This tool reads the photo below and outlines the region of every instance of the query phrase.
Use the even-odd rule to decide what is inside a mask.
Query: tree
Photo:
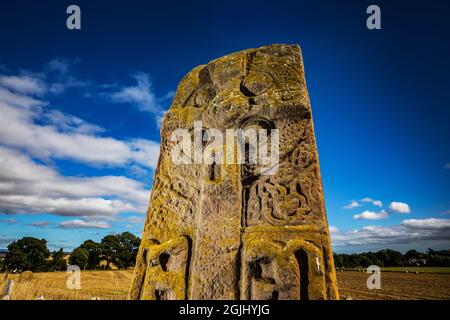
[[[371,260],[369,256],[365,254],[361,254],[360,257],[360,261],[359,265],[362,267],[366,267],[365,268],[371,265],[374,265],[373,261]]]
[[[410,250],[405,253],[405,258],[409,260],[410,259],[417,259],[421,258],[420,253],[416,250]]]
[[[344,259],[342,254],[339,254],[333,253],[333,255],[335,267],[339,268],[340,267],[344,267]]]
[[[120,269],[128,268],[134,265],[136,258],[141,239],[128,232],[123,233],[114,235],[109,235],[104,237],[101,242],[102,252],[102,256],[105,261],[106,259],[106,264],[105,268],[109,268],[111,263],[112,263]]]
[[[102,252],[102,248],[100,244],[91,240],[87,240],[82,244],[81,243],[80,248],[85,249],[88,253],[87,269],[97,269],[100,265],[101,258]]]
[[[120,244],[117,254],[115,262],[116,266],[120,269],[125,269],[134,266],[141,239],[128,232],[125,232],[117,236]]]
[[[67,261],[66,263],[64,252],[62,248],[61,249],[52,253],[50,262],[49,260],[48,263],[48,271],[65,271],[67,268]]]
[[[106,262],[105,269],[109,269],[111,263],[114,263],[117,257],[117,252],[119,251],[120,247],[120,243],[117,235],[106,235],[101,241],[102,258],[107,261]]]
[[[77,247],[79,248],[74,249],[70,255],[69,259],[69,263],[72,265],[77,265],[80,269],[84,270],[87,268],[88,264],[89,254],[87,250],[83,248]]]
[[[46,261],[51,254],[47,248],[47,241],[43,239],[39,239],[31,237],[25,237],[16,241],[15,241],[8,246],[8,251],[4,262],[6,270],[16,270],[20,272],[26,270],[35,271],[44,271],[47,265]]]
[[[385,250],[381,250],[376,253],[377,258],[382,262],[382,266],[388,267],[391,266],[400,266],[405,265],[406,262],[404,256],[399,252],[393,250],[387,249],[383,249]]]

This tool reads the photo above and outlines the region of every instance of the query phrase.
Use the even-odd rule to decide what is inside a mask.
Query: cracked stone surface
[[[228,55],[195,68],[181,80],[171,106],[164,118],[161,133],[161,153],[152,188],[151,197],[129,298],[138,299],[339,299],[327,220],[309,97],[305,81],[303,62],[300,47],[295,45],[271,45],[255,49],[250,49]],[[170,156],[176,142],[171,140],[172,132],[179,128],[194,129],[194,121],[202,121],[203,127],[222,130],[251,127],[266,130],[279,129],[279,168],[275,175],[263,175],[256,165],[244,164],[174,164]]]

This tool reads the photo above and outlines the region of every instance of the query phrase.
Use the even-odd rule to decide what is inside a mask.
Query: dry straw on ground
[[[69,274],[62,272],[34,273],[32,279],[25,281],[18,281],[21,275],[8,275],[8,279],[14,280],[15,284],[11,300],[34,300],[42,296],[47,300],[90,300],[95,297],[104,300],[115,300],[126,299],[130,284],[133,272],[128,270],[126,271],[85,271],[81,272],[81,286],[80,290],[71,290],[67,288],[66,282]],[[4,286],[6,281],[0,282],[0,290]],[[0,279],[3,278],[1,274]]]
[[[24,282],[18,282],[19,275],[8,275],[8,279],[15,280],[14,288],[11,300],[35,300],[42,296],[47,300],[89,300],[96,298],[103,300],[115,300],[126,299],[133,273],[132,269],[124,271],[81,271],[81,290],[70,290],[66,288],[67,272],[35,273],[32,280]],[[419,273],[387,272],[382,272],[382,288],[378,290],[368,290],[366,284],[368,274],[350,271],[344,271],[337,274],[340,293],[343,299],[350,296],[353,300],[366,299],[371,300],[378,299],[382,300],[395,299],[437,299],[450,300],[450,274]],[[0,274],[0,292],[2,292],[6,281],[4,274]]]

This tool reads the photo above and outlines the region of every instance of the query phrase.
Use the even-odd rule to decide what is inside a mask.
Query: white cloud
[[[123,87],[116,91],[107,93],[103,93],[114,102],[119,103],[126,103],[135,106],[139,111],[153,114],[159,128],[161,127],[162,121],[167,108],[163,106],[175,95],[175,91],[169,91],[165,96],[158,97],[153,90],[153,89],[149,74],[143,72],[139,72],[132,75],[136,82],[136,86],[129,86]]]
[[[382,202],[378,200],[374,200],[373,203],[374,206],[382,207]]]
[[[91,222],[92,217],[112,218],[123,212],[145,212],[149,199],[149,192],[141,182],[122,176],[98,176],[90,177],[61,175],[52,167],[38,163],[37,159],[50,164],[53,159],[67,159],[93,166],[101,166],[131,168],[137,174],[144,175],[156,167],[159,155],[159,143],[150,140],[140,139],[118,139],[105,136],[105,129],[53,108],[50,102],[52,95],[63,92],[67,87],[87,85],[88,81],[80,81],[69,74],[71,62],[63,59],[50,61],[42,73],[23,72],[18,75],[0,75],[0,213],[13,214],[21,213],[25,214],[46,213],[63,216],[73,216],[82,217],[85,224]],[[145,85],[146,77],[138,76],[141,85]]]
[[[133,77],[137,82],[137,86],[125,87],[119,91],[112,94],[111,97],[114,101],[128,103],[136,105],[140,111],[148,112],[153,113],[157,113],[160,109],[157,99],[152,89],[152,85],[148,74],[141,72],[134,74]]]
[[[355,201],[351,201],[348,205],[344,206],[345,209],[352,209],[358,207],[362,206],[361,205],[359,202]]]
[[[112,200],[101,198],[75,198],[50,198],[48,197],[44,198],[31,195],[0,195],[1,206],[0,207],[5,213],[48,213],[57,215],[68,216],[106,215],[112,215],[124,212],[131,211],[137,209],[132,205],[119,200]]]
[[[111,216],[123,212],[135,211],[144,213],[149,199],[148,192],[142,183],[122,176],[76,177],[62,176],[53,169],[36,163],[28,157],[18,151],[0,146],[0,211],[6,213],[49,213],[66,216]]]
[[[57,158],[64,159],[72,159],[84,163],[97,165],[120,166],[136,164],[149,168],[155,168],[159,154],[159,143],[150,140],[138,139],[123,140],[97,135],[104,130],[97,126],[88,123],[77,117],[65,114],[59,111],[50,109],[47,101],[41,100],[4,89],[0,85],[0,143],[9,146],[24,148],[34,156],[43,159]]]
[[[31,109],[39,107],[46,105],[47,103],[46,101],[42,101],[25,95],[13,93],[13,92],[0,86],[0,102],[2,102],[6,105],[10,106],[12,108],[16,108]]]
[[[72,115],[65,114],[58,110],[49,110],[42,114],[43,119],[48,125],[58,124],[59,131],[75,133],[84,134],[93,134],[100,133],[105,131],[102,127],[88,123],[81,119]]]
[[[46,90],[46,84],[42,80],[38,78],[25,75],[18,76],[12,75],[10,76],[0,75],[0,85],[6,88],[23,94],[42,95]]]
[[[46,71],[52,71],[57,72],[61,74],[67,74],[72,63],[72,62],[66,59],[62,58],[55,58],[51,60],[50,60],[45,67]]]
[[[367,211],[365,211],[359,214],[354,215],[353,218],[359,220],[359,219],[372,220],[377,220],[384,219],[388,217],[388,214],[383,210],[379,212]]]
[[[405,203],[401,202],[391,202],[390,206],[389,204],[389,209],[394,212],[401,213],[410,213],[411,211],[409,205]]]
[[[70,220],[64,221],[59,224],[60,227],[69,229],[84,228],[89,228],[106,229],[111,227],[111,225],[106,222],[102,221],[87,221],[79,219],[74,219],[76,220]]]
[[[412,229],[433,229],[437,230],[446,229],[450,229],[450,219],[449,219],[448,219],[426,218],[428,219],[409,219],[402,221],[401,225],[405,226]]]
[[[375,200],[371,198],[367,197],[365,197],[358,201],[354,200],[353,200],[348,204],[345,207],[344,205],[344,209],[352,209],[354,208],[363,206],[366,203],[368,203],[381,208],[382,206],[382,202],[379,200]]]
[[[362,202],[369,203],[375,206],[382,207],[382,202],[379,200],[375,200],[369,197],[367,197],[360,200]]]
[[[47,94],[60,94],[64,92],[70,88],[84,88],[90,85],[95,85],[92,81],[85,80],[81,80],[76,77],[72,75],[71,68],[72,70],[72,65],[76,64],[80,61],[78,59],[72,60],[61,58],[55,58],[50,61],[45,65],[42,73],[42,77],[47,80]]]
[[[373,246],[404,245],[420,243],[424,246],[428,246],[432,247],[434,243],[446,243],[450,245],[450,219],[438,219],[431,218],[427,219],[415,219],[405,220],[398,225],[390,226],[386,227],[382,226],[366,226],[360,229],[343,232],[338,231],[331,234],[333,245],[337,247],[344,246]]]
[[[76,87],[85,87],[89,84],[93,84],[92,81],[81,80],[76,78],[69,72],[71,65],[77,62],[59,58],[51,60],[48,64],[46,64],[41,72],[36,72],[22,71],[19,75],[9,74],[10,75],[0,74],[0,86],[11,91],[19,94],[35,96],[45,96],[51,94],[59,94],[65,91],[66,89]]]
[[[337,227],[333,226],[329,226],[329,230],[330,234],[337,234],[339,233],[339,229]]]

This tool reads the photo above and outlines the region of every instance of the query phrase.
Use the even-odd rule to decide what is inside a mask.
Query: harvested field
[[[19,275],[8,275],[8,279],[15,280],[12,300],[34,300],[42,296],[47,300],[88,300],[95,297],[104,300],[115,300],[126,299],[133,272],[129,270],[124,271],[81,271],[81,290],[70,290],[66,288],[67,273],[63,272],[41,273],[34,273],[32,280],[19,282]],[[370,275],[363,272],[349,271],[337,272],[339,288],[342,300],[351,295],[353,300],[365,299],[369,300],[414,299],[439,299],[450,300],[450,274],[436,274],[423,272],[418,274],[411,272],[381,272],[381,290],[369,290],[366,285],[367,279]],[[4,276],[0,273],[0,293],[5,283]]]
[[[338,283],[341,299],[345,299],[347,296],[351,296],[354,300],[410,300],[425,299],[450,300],[450,274],[415,273],[385,272],[381,272],[381,289],[368,290],[367,285],[367,280],[370,275],[364,272],[348,271],[337,272]]]
[[[125,271],[81,271],[81,286],[80,290],[68,289],[66,284],[69,274],[62,272],[35,273],[32,280],[28,281],[19,281],[19,275],[8,275],[8,279],[14,280],[14,288],[11,300],[34,300],[42,296],[47,300],[89,300],[93,298],[99,298],[103,300],[115,300],[126,299],[131,282],[133,271],[127,270]],[[0,285],[0,293],[4,285],[4,281]],[[0,283],[3,278],[0,274]]]

